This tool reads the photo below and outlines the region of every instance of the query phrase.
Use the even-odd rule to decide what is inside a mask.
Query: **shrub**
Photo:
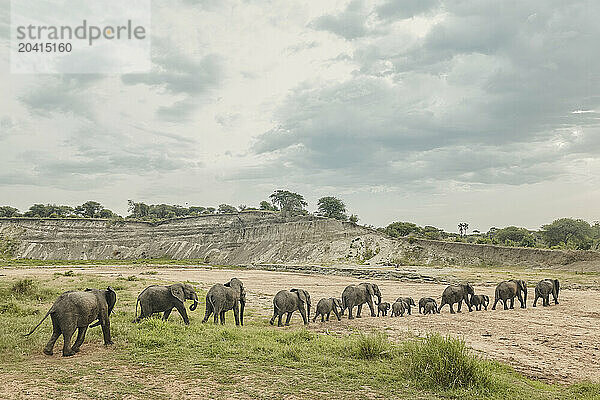
[[[487,371],[485,362],[479,359],[468,350],[463,340],[450,337],[443,337],[438,334],[432,334],[422,340],[406,343],[406,366],[408,376],[424,387],[439,389],[476,388],[488,388],[491,384],[491,379]]]
[[[382,358],[389,358],[392,354],[392,346],[386,335],[381,333],[365,334],[360,333],[354,340],[350,342],[350,354],[355,358],[367,360]]]

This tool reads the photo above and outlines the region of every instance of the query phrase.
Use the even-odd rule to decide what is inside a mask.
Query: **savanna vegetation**
[[[0,283],[0,375],[4,384],[0,394],[6,396],[28,393],[31,397],[153,398],[186,394],[206,398],[285,398],[292,396],[308,398],[424,398],[487,399],[593,399],[600,395],[600,385],[590,383],[580,383],[568,386],[548,384],[526,378],[505,365],[478,357],[459,339],[434,334],[423,337],[408,336],[401,342],[392,342],[383,333],[369,332],[336,334],[297,327],[279,329],[268,325],[267,318],[248,309],[245,327],[234,327],[231,317],[225,327],[200,323],[204,306],[200,304],[197,311],[190,313],[191,325],[185,326],[176,312],[167,323],[155,317],[133,325],[136,296],[143,287],[158,282],[147,275],[108,278],[65,271],[46,278],[4,280]],[[110,320],[114,345],[104,348],[99,328],[90,328],[81,352],[72,358],[61,358],[58,350],[52,358],[40,354],[52,330],[48,320],[31,337],[23,337],[44,315],[56,297],[64,290],[79,290],[89,287],[104,288],[111,285],[118,293],[117,305]]]

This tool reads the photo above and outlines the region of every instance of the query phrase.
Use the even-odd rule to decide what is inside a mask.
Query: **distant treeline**
[[[468,223],[458,223],[459,233],[446,232],[433,226],[422,227],[410,222],[394,222],[378,230],[392,237],[412,237],[482,244],[493,244],[509,246],[563,249],[600,250],[600,224],[597,220],[592,224],[580,219],[562,218],[542,226],[540,230],[529,230],[525,228],[513,226],[502,228],[491,227],[485,234],[475,229],[468,235]],[[261,210],[279,212],[288,215],[306,215],[310,213],[304,208],[309,204],[302,195],[285,190],[276,190],[267,200],[261,201],[257,207],[249,207],[243,204],[236,207],[228,204],[221,204],[217,207],[207,206],[188,206],[161,204],[150,204],[128,200],[128,215],[123,217],[106,208],[100,202],[90,201],[74,207],[66,205],[46,204],[34,204],[26,211],[22,213],[16,208],[9,206],[0,206],[0,217],[67,218],[103,218],[119,220],[126,219],[148,221],[157,221],[174,218],[200,215],[233,213],[246,210]],[[360,220],[356,214],[348,215],[345,203],[337,197],[327,196],[318,199],[316,215],[356,223]]]

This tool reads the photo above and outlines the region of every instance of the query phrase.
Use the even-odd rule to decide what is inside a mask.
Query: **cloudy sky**
[[[303,193],[314,211],[318,197],[336,194],[365,224],[384,225],[397,219],[455,230],[458,222],[467,221],[474,230],[514,224],[534,228],[562,216],[600,220],[600,1],[367,0],[338,1],[182,0],[152,2],[152,73],[121,75],[42,75],[10,74],[9,61],[10,1],[0,0],[0,202],[26,210],[33,202],[75,204],[93,199],[120,213],[125,213],[127,199],[152,203],[215,205],[222,203],[256,205],[276,189],[283,188]]]

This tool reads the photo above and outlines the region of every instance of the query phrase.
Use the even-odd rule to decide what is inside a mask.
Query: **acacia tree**
[[[589,249],[592,244],[593,230],[589,223],[581,219],[563,218],[554,221],[550,224],[544,225],[543,224],[541,234],[545,241],[550,246],[555,246],[560,245],[573,248],[582,249]]]
[[[333,196],[327,196],[319,199],[317,204],[318,206],[318,213],[319,215],[340,220],[346,220],[347,218],[345,205],[343,201]]]
[[[269,196],[273,204],[278,205],[281,210],[284,214],[291,213],[295,213],[304,211],[304,207],[308,205],[303,196],[297,193],[292,192],[285,190],[277,190]]]
[[[9,206],[0,206],[0,217],[13,217],[20,216],[19,210],[16,208]]]
[[[94,218],[98,217],[100,213],[104,208],[99,202],[93,201],[89,201],[75,208],[75,213],[80,216],[86,218]]]

